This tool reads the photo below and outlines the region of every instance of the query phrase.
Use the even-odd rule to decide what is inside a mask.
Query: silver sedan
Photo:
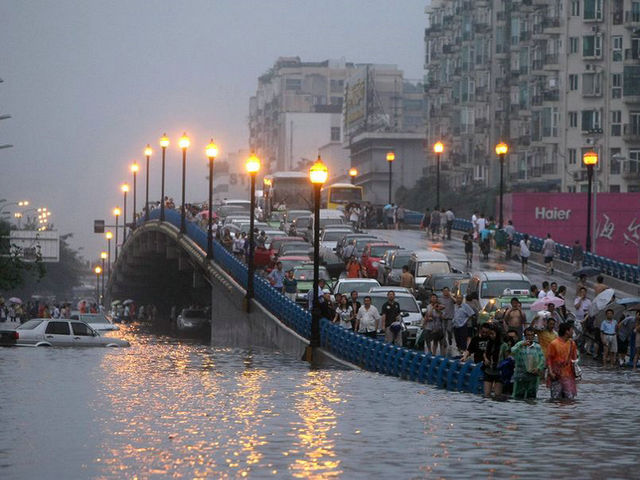
[[[102,336],[85,322],[75,320],[57,319],[34,319],[26,322],[16,329],[17,338],[15,340],[15,345],[20,346],[58,346],[67,347],[71,346],[86,347],[126,347],[130,346],[128,341],[116,338]]]

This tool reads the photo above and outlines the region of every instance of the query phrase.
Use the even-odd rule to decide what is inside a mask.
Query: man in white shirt
[[[579,295],[575,298],[574,302],[575,310],[575,317],[578,322],[583,322],[588,313],[588,311],[591,305],[591,301],[587,297],[587,290],[585,287],[581,287],[579,291]]]
[[[538,294],[538,299],[542,299],[546,297],[553,297],[555,296],[551,290],[550,291],[550,286],[548,281],[543,281],[542,285],[542,289]]]
[[[364,296],[364,304],[358,311],[356,318],[355,329],[357,332],[370,337],[375,338],[376,336],[377,327],[381,319],[381,317],[376,307],[371,304],[371,296]]]

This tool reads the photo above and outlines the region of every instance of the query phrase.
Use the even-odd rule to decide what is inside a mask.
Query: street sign
[[[104,233],[105,229],[105,221],[103,220],[94,220],[94,233]]]

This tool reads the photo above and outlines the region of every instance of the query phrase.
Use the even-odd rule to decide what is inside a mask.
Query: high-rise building
[[[585,191],[587,178],[581,154],[592,149],[598,152],[597,184],[602,192],[640,192],[640,0],[433,0],[427,10],[429,26],[425,31],[425,96],[427,103],[427,143],[431,145],[440,140],[446,144],[442,164],[451,187],[458,190],[470,185],[495,186],[498,181],[499,163],[493,149],[497,142],[504,141],[510,145],[505,177],[513,190],[566,191]],[[435,163],[435,155],[429,154],[430,161]]]
[[[328,60],[320,62],[304,62],[298,57],[280,57],[266,73],[259,77],[256,94],[250,100],[250,148],[263,159],[267,171],[293,170],[315,159],[321,146],[342,140],[341,118],[343,106],[345,81],[354,65],[343,60]]]

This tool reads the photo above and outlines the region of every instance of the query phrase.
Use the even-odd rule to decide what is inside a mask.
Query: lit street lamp
[[[358,174],[358,170],[356,168],[352,167],[349,171],[348,173],[350,177],[350,180],[352,185],[355,184],[355,179]]]
[[[436,155],[437,162],[436,167],[436,209],[440,209],[440,167],[441,155],[444,150],[444,144],[439,141],[434,144],[434,151]]]
[[[388,163],[389,169],[389,176],[388,197],[388,203],[391,204],[392,200],[392,165],[395,159],[395,154],[392,150],[386,154],[386,159]]]
[[[113,209],[113,213],[115,217],[115,253],[114,258],[115,256],[115,261],[117,261],[118,255],[118,225],[119,215],[121,214],[121,210],[117,207]]]
[[[587,231],[585,248],[587,252],[591,252],[591,211],[592,191],[593,171],[599,160],[597,152],[591,150],[583,154],[583,164],[587,167],[588,189],[587,193],[588,197],[587,202]]]
[[[131,165],[131,171],[133,175],[133,204],[132,225],[135,229],[135,225],[137,209],[136,201],[137,195],[137,174],[139,170],[139,166],[136,162]]]
[[[101,266],[102,270],[101,292],[101,298],[104,299],[105,287],[105,280],[104,276],[105,266],[105,261],[108,257],[107,252],[102,251],[101,253],[102,267]]]
[[[145,203],[145,221],[149,221],[149,169],[150,157],[153,151],[148,143],[144,151],[144,154],[146,158],[146,176],[145,180],[146,184]]]
[[[108,278],[108,282],[110,281],[111,271],[111,240],[113,237],[113,235],[111,231],[106,231],[105,236],[107,240],[108,249],[107,250],[107,266]]]
[[[186,233],[185,208],[185,194],[186,172],[186,154],[187,150],[190,145],[190,141],[188,137],[185,132],[179,140],[179,146],[182,151],[182,191],[181,214],[181,220],[180,233]]]
[[[248,274],[246,296],[246,308],[247,312],[250,312],[250,304],[251,300],[254,296],[254,277],[255,267],[254,256],[255,242],[254,238],[255,208],[255,182],[256,176],[261,167],[260,160],[253,152],[246,162],[246,170],[250,177],[250,215],[249,240]]]
[[[100,292],[99,288],[100,280],[100,276],[102,272],[102,268],[100,266],[96,266],[94,270],[94,271],[96,275],[96,303],[99,305],[101,303],[100,298]]]
[[[160,212],[160,220],[163,221],[165,220],[165,200],[164,202],[165,194],[165,163],[166,149],[169,145],[169,140],[165,132],[160,140],[160,145],[162,149],[161,189]]]
[[[18,229],[21,229],[21,220],[23,216],[24,215],[20,212],[16,212],[15,211],[14,216],[18,221]]]
[[[499,202],[499,229],[502,229],[504,224],[503,217],[503,201],[504,179],[504,166],[505,158],[508,152],[509,148],[507,144],[503,142],[501,142],[496,145],[495,150],[496,153],[499,157],[500,161],[500,179]]]
[[[127,194],[129,190],[129,187],[127,183],[125,183],[121,185],[121,189],[123,193],[124,197],[123,216],[123,238],[122,242],[123,246],[126,241],[127,229],[127,224],[126,220],[127,216],[126,214],[127,210]]]
[[[208,210],[207,246],[207,258],[212,260],[214,256],[213,251],[213,226],[212,217],[213,213],[212,209],[213,197],[213,183],[214,161],[218,154],[218,148],[211,138],[211,142],[206,146],[206,155],[209,161],[209,187]]]
[[[313,246],[314,250],[313,265],[312,308],[312,318],[310,344],[311,348],[320,347],[320,309],[318,296],[319,280],[319,262],[320,206],[321,190],[328,177],[328,170],[322,160],[319,154],[316,161],[311,167],[309,171],[309,175],[314,191],[314,217]]]

